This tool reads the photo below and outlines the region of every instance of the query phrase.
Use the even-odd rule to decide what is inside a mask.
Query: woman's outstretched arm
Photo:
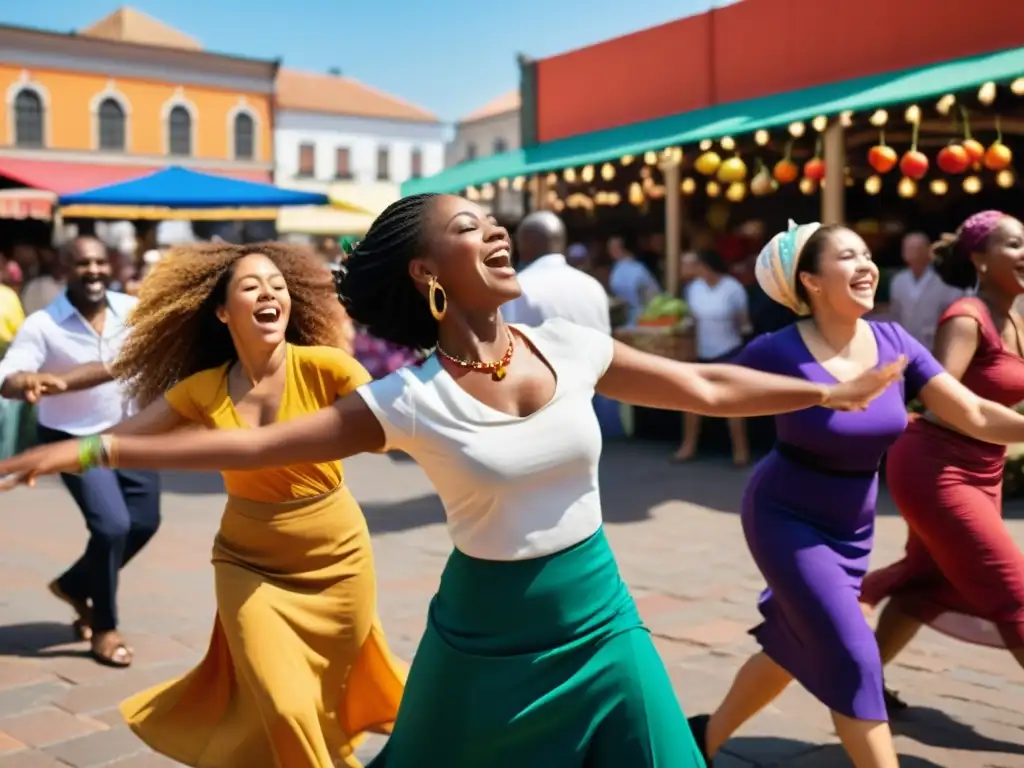
[[[358,393],[353,393],[315,413],[292,420],[255,429],[197,431],[188,430],[153,436],[113,436],[109,439],[110,459],[115,466],[128,469],[235,470],[324,462],[382,449],[385,439],[381,426]],[[9,487],[39,475],[79,471],[79,441],[66,441],[36,448],[0,463],[0,478],[4,478],[3,487]]]
[[[793,377],[775,375],[737,365],[684,363],[639,351],[619,342],[615,342],[612,363],[596,387],[602,395],[633,405],[723,417],[749,417],[782,413],[818,406],[841,410],[861,410],[903,374],[905,359],[866,372],[852,381],[828,386]]]

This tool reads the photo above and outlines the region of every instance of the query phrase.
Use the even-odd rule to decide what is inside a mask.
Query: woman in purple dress
[[[824,385],[850,380],[869,368],[903,358],[907,364],[902,384],[892,386],[861,412],[835,413],[816,407],[776,417],[778,440],[773,451],[753,471],[742,503],[742,521],[747,544],[768,585],[758,602],[764,621],[751,632],[764,649],[745,663],[726,698],[713,715],[691,718],[691,726],[709,762],[733,732],[779,695],[794,677],[831,711],[839,737],[856,768],[896,768],[898,763],[887,719],[879,650],[857,601],[872,549],[880,458],[907,425],[905,398],[918,396],[929,410],[973,437],[997,444],[1024,440],[1024,416],[974,395],[946,372],[924,348],[896,324],[864,321],[862,317],[873,309],[879,272],[863,239],[843,226],[792,225],[773,239],[758,256],[757,281],[771,298],[809,318],[778,332],[760,337],[747,346],[735,362],[768,372],[802,377]]]

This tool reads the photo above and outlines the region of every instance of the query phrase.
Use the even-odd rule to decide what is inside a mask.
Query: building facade
[[[516,90],[499,97],[459,120],[456,125],[453,139],[446,148],[446,167],[494,154],[499,154],[520,148],[521,142],[521,125],[520,92]],[[482,198],[479,202],[487,206],[500,218],[519,219],[523,214],[524,197],[522,190],[494,185],[480,190]]]
[[[130,8],[122,8],[93,25],[72,35],[0,25],[0,89],[4,110],[0,124],[0,176],[10,184],[61,194],[130,179],[172,164],[248,179],[270,181],[272,169],[272,102],[277,62],[207,53],[190,37]]]
[[[299,208],[281,211],[278,222],[279,232],[306,235],[363,234],[374,216],[399,197],[402,181],[435,174],[444,168],[445,127],[433,113],[341,75],[310,73],[282,68],[277,79],[274,141],[275,181],[279,186],[329,194],[332,198],[363,210],[363,214],[336,209]]]

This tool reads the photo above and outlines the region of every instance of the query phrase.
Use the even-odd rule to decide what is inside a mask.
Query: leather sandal
[[[56,579],[48,585],[49,592],[56,598],[67,605],[75,612],[76,616],[71,625],[76,638],[81,641],[89,641],[92,637],[92,630],[90,625],[91,615],[91,610],[87,602],[72,598],[63,591],[58,581]]]
[[[104,633],[94,639],[89,655],[97,662],[105,666],[116,668],[127,668],[132,664],[133,656],[131,649],[114,633]],[[114,640],[107,640],[113,635]]]

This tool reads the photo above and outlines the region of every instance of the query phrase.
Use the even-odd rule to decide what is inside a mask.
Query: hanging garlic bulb
[[[937,196],[944,196],[948,191],[948,184],[946,180],[941,178],[936,178],[931,181],[929,186],[931,193]]]
[[[876,175],[872,175],[865,180],[864,188],[866,193],[873,196],[879,194],[882,187],[882,180],[880,176]]]
[[[610,163],[604,163],[601,168],[601,176],[604,181],[612,181],[615,177],[615,167]]]

